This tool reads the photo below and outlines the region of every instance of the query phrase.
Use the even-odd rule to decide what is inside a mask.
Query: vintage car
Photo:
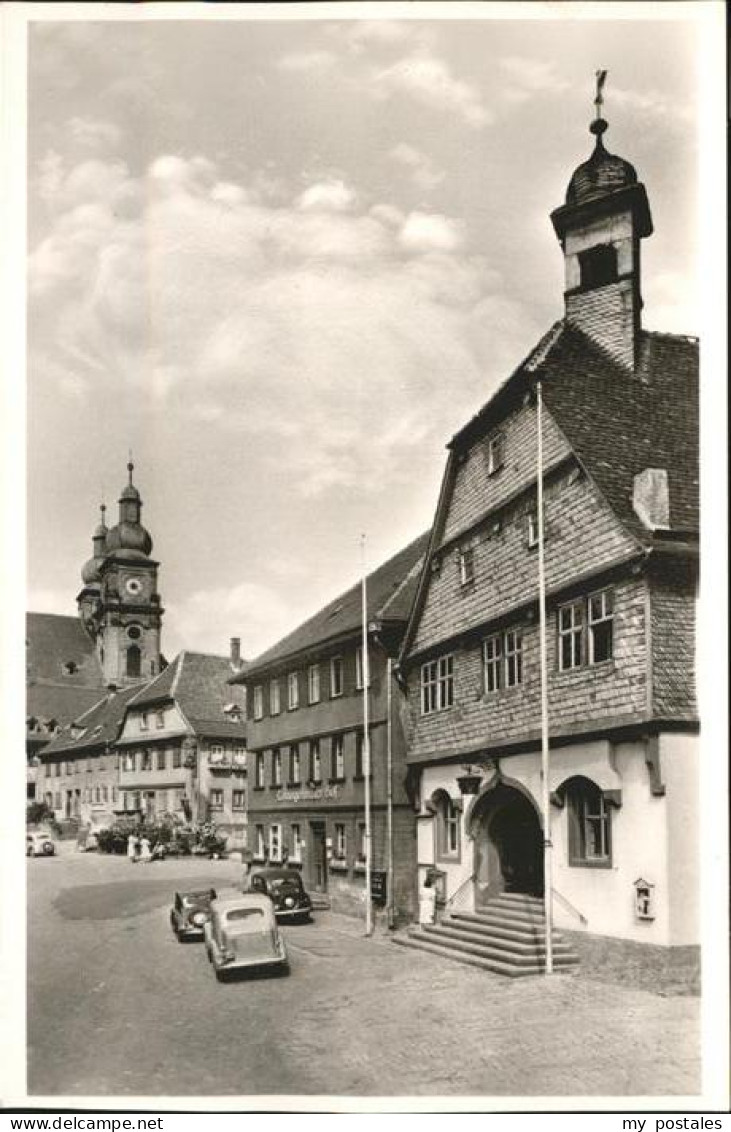
[[[283,974],[289,973],[288,955],[275,920],[273,905],[268,896],[254,893],[248,894],[221,895],[211,903],[211,914],[204,926],[204,935],[208,959],[212,964],[217,978],[221,982],[231,972],[239,970],[272,968]]]
[[[54,841],[52,837],[48,832],[40,831],[26,833],[26,853],[27,857],[48,856],[55,855],[56,850]]]
[[[245,878],[244,890],[268,895],[274,905],[277,921],[284,922],[297,920],[308,921],[312,918],[312,902],[304,887],[299,872],[293,868],[269,866],[252,870]]]
[[[210,915],[211,902],[216,898],[216,891],[212,888],[201,890],[176,892],[173,905],[170,913],[170,921],[172,929],[179,941],[204,938],[204,926]]]

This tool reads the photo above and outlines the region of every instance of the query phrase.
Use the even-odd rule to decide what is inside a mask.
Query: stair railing
[[[564,896],[553,887],[551,890],[553,896],[565,909],[578,918],[583,925],[588,925],[589,921],[587,917],[579,910]]]
[[[451,896],[447,900],[444,906],[443,913],[444,916],[452,914],[456,910],[472,910],[473,898],[472,888],[468,889],[468,886],[472,886],[476,880],[476,873],[472,873],[462,882]]]

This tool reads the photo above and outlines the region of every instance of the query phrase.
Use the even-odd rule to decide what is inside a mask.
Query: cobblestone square
[[[175,888],[208,883],[221,887],[238,883],[241,866],[233,862],[184,860],[134,867],[125,859],[67,852],[54,859],[28,861],[28,986],[29,1092],[30,1096],[154,1097],[282,1095],[409,1096],[584,1096],[693,1095],[701,1088],[698,1049],[699,999],[688,997],[665,997],[572,975],[512,980],[397,947],[384,935],[365,940],[361,922],[329,912],[318,913],[314,924],[284,927],[293,972],[288,979],[260,978],[217,985],[200,944],[178,945],[167,922]]]

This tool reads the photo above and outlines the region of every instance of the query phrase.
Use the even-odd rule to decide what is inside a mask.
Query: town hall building
[[[564,203],[550,215],[565,263],[564,313],[482,409],[451,440],[432,536],[400,659],[410,713],[409,768],[417,795],[419,879],[434,879],[442,923],[414,931],[411,943],[439,953],[491,957],[509,973],[511,930],[540,932],[544,894],[544,845],[553,846],[553,921],[580,954],[612,944],[682,948],[699,942],[699,728],[694,681],[694,631],[698,560],[698,342],[694,338],[646,331],[642,324],[641,242],[653,233],[648,195],[633,166],[603,145],[607,123],[599,116],[591,125],[595,148],[570,178]],[[550,814],[548,829],[543,820],[541,762],[541,662],[539,625],[538,398],[541,406]]]

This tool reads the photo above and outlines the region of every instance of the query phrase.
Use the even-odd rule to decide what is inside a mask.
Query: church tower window
[[[141,676],[141,653],[138,646],[132,645],[127,649],[126,658],[126,675],[132,678]]]

